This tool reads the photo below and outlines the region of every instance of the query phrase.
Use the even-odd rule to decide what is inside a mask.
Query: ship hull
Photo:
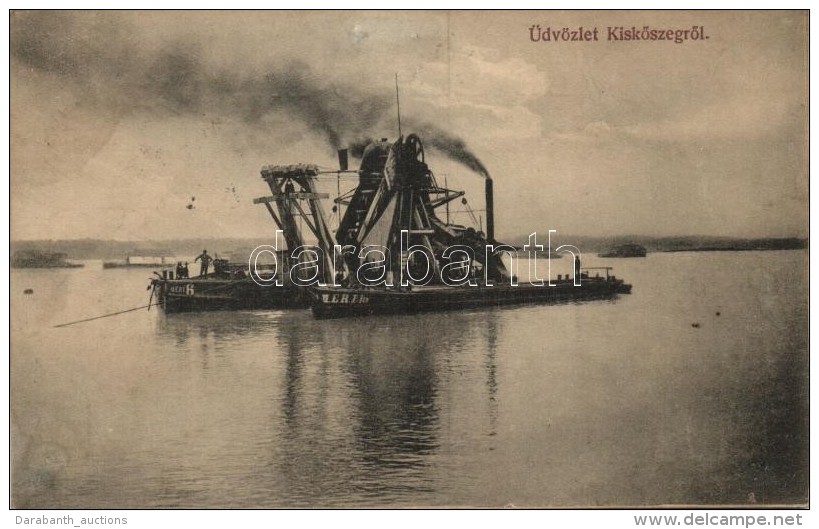
[[[363,289],[316,288],[311,291],[312,298],[311,309],[316,318],[334,318],[388,314],[405,314],[456,310],[505,305],[518,305],[575,301],[610,298],[631,292],[631,285],[624,284],[622,280],[593,279],[584,281],[580,286],[575,286],[570,282],[563,282],[553,286],[535,286],[531,285],[479,287],[418,287],[410,291]]]
[[[156,279],[152,282],[157,304],[167,313],[194,312],[226,310],[304,309],[309,307],[310,297],[306,290],[290,286],[274,286],[264,287],[248,279]]]

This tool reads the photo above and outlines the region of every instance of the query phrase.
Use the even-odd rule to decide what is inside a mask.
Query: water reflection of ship
[[[437,430],[439,411],[436,399],[438,392],[435,362],[438,348],[422,336],[416,334],[411,337],[405,334],[403,340],[380,336],[359,348],[351,349],[347,358],[347,367],[355,387],[355,395],[358,405],[358,422],[355,427],[357,445],[363,460],[369,465],[385,468],[406,469],[424,465],[424,457],[437,449]]]
[[[307,311],[193,313],[158,319],[159,336],[171,342],[175,351],[187,349],[198,354],[202,370],[213,371],[215,358],[223,365],[245,344],[276,344],[270,349],[273,376],[281,379],[271,381],[270,438],[265,444],[271,452],[257,471],[284,481],[292,496],[286,499],[288,506],[311,505],[330,500],[371,504],[429,495],[430,504],[439,497],[441,477],[430,464],[440,452],[442,434],[449,434],[452,404],[466,390],[471,398],[469,422],[478,422],[479,434],[489,440],[496,430],[498,385],[496,359],[500,319],[506,309],[453,313],[446,320],[431,314],[354,320],[315,321]],[[466,381],[461,372],[468,363],[477,374]],[[404,332],[420,328],[425,332]],[[474,357],[481,350],[482,358]]]
[[[346,469],[329,469],[324,466],[322,471],[346,475],[347,496],[398,500],[405,494],[431,493],[436,491],[436,477],[427,469],[440,444],[441,415],[453,365],[462,363],[458,353],[480,349],[485,351],[486,388],[481,390],[488,403],[487,436],[494,433],[497,417],[497,381],[495,361],[498,328],[496,311],[458,315],[445,320],[427,315],[395,319],[381,318],[352,326],[327,322],[322,326],[310,326],[319,334],[318,343],[335,343],[334,349],[313,348],[314,335],[308,341],[304,332],[292,326],[281,326],[278,341],[285,348],[287,357],[282,408],[288,431],[283,435],[288,439],[280,445],[299,451],[279,458],[286,467],[296,460],[300,468],[304,465],[303,443],[315,443],[323,427],[315,419],[322,419],[320,410],[344,409],[352,438],[348,446],[351,459],[340,462]],[[304,356],[313,353],[339,356],[343,359],[338,367],[341,384],[306,376],[309,362]],[[283,473],[300,482],[304,478],[302,469],[290,468]],[[343,391],[345,403],[339,405],[321,401],[338,397],[333,391]],[[319,360],[319,376],[330,376],[325,357]],[[464,347],[465,343],[484,340],[487,344]],[[399,332],[407,328],[423,328],[425,332]],[[338,444],[328,442],[326,450],[340,450]],[[307,468],[322,466],[316,461]]]
[[[255,337],[273,333],[271,323],[276,321],[282,313],[275,311],[237,311],[228,313],[218,312],[185,313],[173,318],[159,317],[157,320],[158,334],[160,338],[172,341],[176,348],[207,340],[226,345],[235,344],[237,339],[244,337]]]
[[[394,330],[332,325],[312,328],[313,334],[292,326],[281,326],[277,340],[286,355],[281,411],[286,429],[276,444],[286,451],[276,458],[277,473],[289,479],[291,488],[310,494],[307,489],[324,487],[318,483],[334,482],[338,498],[397,498],[404,492],[431,492],[430,479],[424,476],[425,458],[437,449],[438,410],[436,401],[438,393],[435,358],[444,348],[434,348],[416,333],[404,333],[397,336]],[[316,337],[319,343],[332,343],[333,347],[314,347]],[[381,327],[393,327],[395,322],[379,321]]]

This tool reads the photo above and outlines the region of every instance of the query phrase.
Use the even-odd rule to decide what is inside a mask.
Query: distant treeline
[[[45,252],[57,252],[66,253],[69,259],[121,260],[128,256],[194,256],[207,249],[209,254],[228,254],[245,252],[249,254],[252,249],[263,244],[272,244],[272,239],[226,238],[207,239],[203,238],[154,241],[150,240],[140,241],[128,241],[89,239],[63,240],[26,240],[12,241],[10,245],[12,254],[16,251],[25,250],[39,250]]]
[[[561,234],[552,234],[552,247],[554,248],[561,244],[570,244],[576,246],[583,252],[597,253],[604,252],[612,247],[627,244],[637,244],[644,247],[650,252],[705,251],[737,251],[760,250],[786,250],[808,248],[808,239],[794,238],[745,238],[706,236],[676,236],[672,237],[628,236],[595,237],[583,236],[565,236]],[[538,243],[547,245],[548,232],[542,233],[538,232]],[[508,242],[518,245],[526,244],[528,236],[524,236]]]
[[[11,252],[26,250],[67,253],[69,259],[87,259],[120,260],[128,256],[197,256],[204,248],[211,254],[248,254],[254,248],[263,244],[272,244],[272,239],[254,238],[225,238],[207,239],[203,238],[154,241],[126,241],[91,239],[61,240],[23,240],[11,242]],[[706,236],[653,237],[645,236],[618,236],[608,237],[566,236],[556,233],[552,238],[553,248],[561,244],[573,244],[583,252],[604,252],[613,246],[625,244],[638,244],[645,247],[649,252],[778,250],[807,248],[808,240],[799,238],[760,238],[756,239]],[[528,235],[502,242],[517,245],[526,244]],[[548,232],[538,232],[538,244],[547,245]]]

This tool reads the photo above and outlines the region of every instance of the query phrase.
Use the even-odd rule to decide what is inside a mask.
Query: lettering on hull
[[[359,294],[321,294],[322,303],[329,304],[368,304],[369,300],[368,296]]]
[[[169,290],[169,294],[173,294],[189,296],[193,296],[195,292],[194,284],[190,283],[191,284],[179,285],[174,285],[170,286]]]

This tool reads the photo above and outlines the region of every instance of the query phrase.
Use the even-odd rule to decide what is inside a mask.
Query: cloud
[[[236,68],[214,64],[204,58],[202,43],[176,39],[159,48],[133,48],[126,45],[133,31],[127,23],[121,23],[122,35],[112,35],[108,25],[93,23],[79,27],[76,18],[63,13],[38,13],[17,14],[11,36],[11,55],[22,66],[60,78],[76,93],[84,94],[90,106],[102,105],[109,112],[124,109],[158,115],[191,115],[214,114],[239,118],[249,125],[263,125],[265,116],[272,113],[284,113],[300,121],[336,148],[379,123],[393,103],[388,96],[370,93],[353,85],[332,81],[318,75],[304,62],[287,57],[255,74],[248,74]],[[81,38],[72,38],[76,32]]]
[[[412,81],[410,88],[420,97],[460,102],[467,105],[497,106],[505,108],[527,104],[536,98],[545,95],[549,87],[548,76],[533,64],[517,57],[498,58],[492,50],[474,46],[468,46],[449,52],[443,61],[426,63]]]
[[[474,46],[469,46],[449,52],[446,61],[433,61],[425,63],[412,72],[409,79],[401,79],[402,107],[428,121],[435,121],[441,126],[461,134],[469,133],[469,137],[478,140],[529,138],[540,135],[543,118],[531,108],[536,100],[546,93],[548,82],[544,73],[531,63],[516,57],[501,59],[490,49]]]
[[[63,204],[55,189],[89,195],[85,202],[101,207],[108,203],[151,212],[151,198],[138,196],[133,182],[167,179],[166,194],[199,185],[222,189],[234,179],[247,178],[255,184],[260,164],[310,162],[335,164],[332,147],[345,146],[367,137],[396,137],[394,74],[399,72],[403,132],[421,132],[433,169],[457,183],[463,167],[491,172],[498,181],[499,227],[516,215],[521,226],[549,211],[556,198],[535,191],[560,184],[575,203],[595,199],[593,210],[565,207],[561,214],[575,219],[577,230],[598,230],[593,219],[604,218],[613,225],[635,232],[660,229],[652,216],[675,207],[674,227],[691,232],[709,230],[699,188],[705,178],[723,193],[734,193],[745,198],[708,203],[708,208],[723,208],[734,232],[756,224],[734,211],[754,211],[755,201],[764,199],[782,212],[770,225],[797,225],[805,216],[793,208],[804,196],[804,63],[798,28],[793,14],[755,15],[708,14],[706,24],[714,37],[707,43],[660,48],[603,43],[571,48],[532,46],[526,35],[529,14],[359,12],[342,16],[337,12],[268,14],[241,12],[25,12],[12,12],[10,27],[11,178],[14,224],[23,228],[37,224],[38,200]],[[87,223],[78,212],[71,224],[52,217],[50,227],[66,234],[104,232],[106,222]],[[617,212],[623,201],[642,200],[642,213],[627,217]],[[210,216],[241,234],[242,222],[230,223],[221,208]],[[169,213],[158,211],[144,215],[167,229]],[[140,153],[143,146],[150,153],[161,147],[164,165]],[[598,14],[564,15],[600,25]],[[172,221],[175,229],[196,233],[199,228]],[[650,19],[677,20],[676,14],[646,14]],[[464,185],[481,191],[478,180],[467,177]],[[641,182],[618,191],[611,183]],[[201,215],[210,196],[201,190],[202,204]],[[130,178],[127,187],[114,182]],[[436,147],[449,158],[434,155]]]
[[[637,138],[649,140],[674,141],[704,141],[734,139],[754,139],[780,133],[786,128],[794,123],[793,117],[799,113],[798,103],[791,100],[776,98],[763,99],[747,97],[740,97],[694,109],[684,114],[661,120],[623,127],[623,131]]]
[[[125,46],[111,34],[107,25],[83,25],[82,38],[73,39],[64,32],[80,31],[75,17],[61,13],[53,17],[48,13],[26,13],[14,26],[11,48],[12,56],[31,69],[56,76],[71,83],[76,91],[99,94],[98,101],[111,106],[123,105],[130,109],[154,114],[199,115],[217,114],[241,119],[262,134],[269,115],[283,113],[297,120],[336,149],[364,137],[390,119],[394,103],[390,94],[375,93],[362,84],[356,85],[318,75],[305,61],[283,58],[254,75],[209,62],[204,58],[203,43],[177,38],[161,48],[136,50]],[[484,176],[488,173],[463,140],[434,123],[434,117],[430,114],[425,120],[415,120],[428,136],[429,145]],[[98,37],[115,38],[112,47],[100,47]],[[357,24],[352,31],[362,38],[369,34]],[[129,24],[121,22],[125,36],[134,32]],[[98,80],[107,90],[89,90]]]
[[[639,141],[685,142],[695,144],[719,140],[752,140],[786,133],[799,123],[798,117],[803,110],[797,101],[779,98],[761,99],[754,97],[738,97],[732,100],[691,108],[685,112],[655,120],[647,120],[639,123],[614,125],[604,120],[588,122],[582,128],[566,132],[554,132],[549,136],[560,139],[579,141],[594,141],[629,138]]]

